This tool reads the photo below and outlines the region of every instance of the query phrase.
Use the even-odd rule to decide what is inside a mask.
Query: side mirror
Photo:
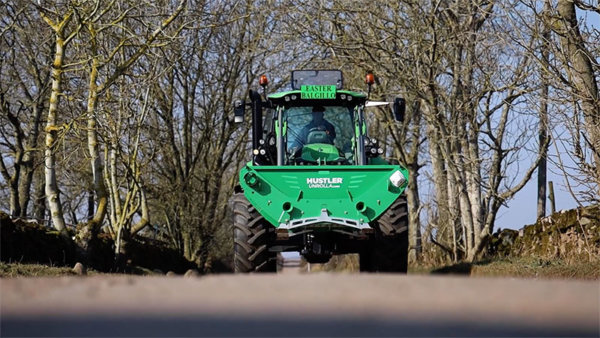
[[[244,120],[245,111],[245,107],[246,105],[244,100],[236,100],[234,103],[234,123],[242,123]]]
[[[396,121],[401,122],[405,121],[404,120],[405,113],[406,107],[406,102],[404,98],[395,98],[393,105],[393,117]]]

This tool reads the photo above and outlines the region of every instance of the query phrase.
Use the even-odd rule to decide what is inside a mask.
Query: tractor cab
[[[369,96],[362,93],[344,90],[342,72],[335,70],[301,70],[292,72],[291,90],[283,92],[265,95],[267,100],[263,102],[261,96],[258,92],[251,91],[250,95],[253,118],[253,163],[257,165],[353,165],[384,164],[378,157],[384,152],[378,146],[377,141],[368,137],[364,117],[364,110]],[[398,121],[404,112],[404,101],[398,98],[394,103],[394,116]],[[240,100],[236,104],[236,121],[243,121],[245,102]],[[261,77],[260,83],[265,89],[268,82],[267,77]],[[259,125],[263,115],[265,109],[264,125]],[[367,85],[371,84],[367,75]]]
[[[268,96],[275,107],[277,121],[281,118],[281,143],[285,151],[283,153],[283,165],[325,165],[329,164],[344,165],[358,164],[359,150],[356,146],[357,135],[355,126],[358,122],[357,118],[362,114],[362,110],[366,97],[362,94],[355,93],[349,94],[335,93],[345,99],[337,98],[305,101],[297,98],[301,97],[301,91],[293,91],[284,93]],[[279,123],[273,123],[274,134],[278,136]],[[354,102],[349,102],[346,97],[351,97]],[[356,99],[352,94],[357,95]]]

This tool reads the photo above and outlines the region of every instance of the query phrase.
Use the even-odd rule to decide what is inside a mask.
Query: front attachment
[[[247,164],[240,173],[240,183],[248,200],[265,219],[279,229],[288,229],[292,234],[306,229],[317,230],[330,230],[334,228],[353,232],[371,228],[369,224],[380,217],[405,189],[408,181],[408,174],[405,168],[395,165],[348,166],[333,165],[307,166],[254,166]]]

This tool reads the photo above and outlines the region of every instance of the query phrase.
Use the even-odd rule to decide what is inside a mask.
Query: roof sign
[[[301,99],[336,99],[336,85],[301,85]]]

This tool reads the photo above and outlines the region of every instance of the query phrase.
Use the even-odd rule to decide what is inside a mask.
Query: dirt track
[[[311,274],[305,275],[281,274],[277,275],[227,275],[192,278],[107,276],[55,278],[0,279],[1,299],[1,336],[36,335],[49,336],[295,336],[600,336],[600,281],[549,281],[514,279],[350,274]]]

